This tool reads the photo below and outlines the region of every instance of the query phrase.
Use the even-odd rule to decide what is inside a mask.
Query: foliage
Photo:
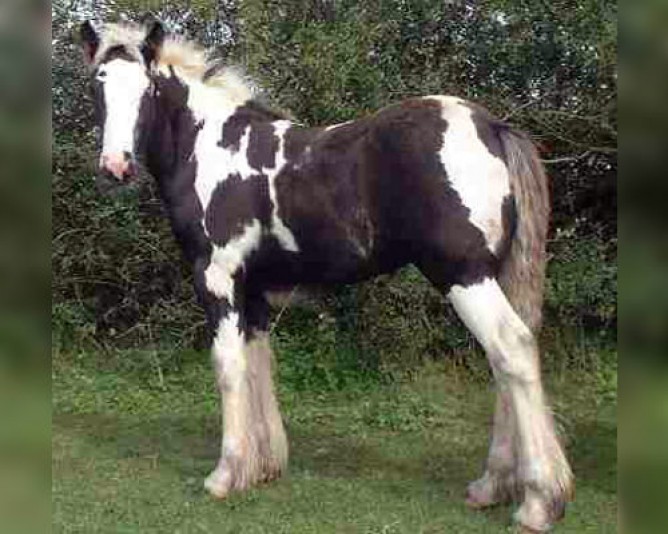
[[[617,266],[612,260],[616,254],[616,240],[607,241],[593,238],[585,239],[576,237],[576,230],[572,228],[566,231],[557,231],[551,247],[553,260],[549,265],[549,274],[546,292],[549,313],[556,315],[562,322],[573,325],[592,325],[603,329],[614,328],[616,319],[616,284]]]
[[[382,430],[408,432],[440,427],[445,425],[444,416],[445,409],[443,405],[427,400],[411,391],[403,391],[387,398],[367,400],[361,403],[361,412],[357,414],[355,422],[359,425]]]
[[[183,263],[165,220],[151,190],[142,189],[139,194],[126,191],[116,196],[100,196],[95,189],[93,173],[82,173],[90,166],[88,153],[84,153],[74,145],[62,141],[54,151],[53,202],[54,219],[52,249],[52,268],[57,274],[53,281],[53,290],[58,297],[54,315],[56,335],[82,335],[81,325],[71,322],[73,317],[95,317],[95,334],[120,347],[150,342],[166,344],[193,343],[199,333],[192,330],[193,323],[203,323],[203,317],[192,297],[189,271]]]
[[[616,326],[616,3],[606,0],[537,2],[501,0],[444,2],[440,0],[354,2],[347,0],[254,0],[217,2],[172,0],[168,2],[56,0],[53,4],[53,311],[55,347],[118,347],[154,350],[168,358],[181,348],[206,346],[201,312],[194,303],[189,272],[172,240],[151,180],[145,176],[134,191],[101,198],[95,187],[95,138],[85,76],[74,34],[78,20],[95,13],[108,19],[141,18],[149,7],[173,28],[214,47],[222,58],[242,64],[266,91],[269,101],[307,125],[349,120],[411,95],[446,93],[472,98],[531,133],[539,144],[551,175],[554,211],[545,336],[557,358],[594,336],[594,348],[613,343]],[[337,389],[420,367],[426,360],[470,350],[474,343],[444,301],[413,268],[314,300],[311,308],[296,307],[283,313],[274,335],[279,351],[290,356],[281,376],[296,389]]]
[[[337,327],[333,318],[327,314],[301,309],[293,311],[281,324],[281,328],[274,330],[274,343],[278,356],[282,362],[278,379],[287,389],[321,391],[336,390],[355,384],[363,384],[376,370],[372,368],[364,369],[364,364],[361,365],[353,340],[348,332]]]

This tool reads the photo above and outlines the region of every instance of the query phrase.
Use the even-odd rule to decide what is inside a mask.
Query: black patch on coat
[[[497,257],[501,260],[505,259],[509,252],[517,227],[517,217],[518,217],[515,199],[513,195],[509,194],[504,199],[501,208],[501,216],[503,232],[503,236],[498,248]]]
[[[84,49],[85,57],[87,62],[92,62],[96,54],[99,47],[100,41],[98,34],[90,21],[86,21],[79,26],[79,35]]]
[[[136,57],[130,53],[126,47],[122,45],[117,45],[119,46],[114,46],[108,49],[98,63],[104,64],[116,59],[121,59],[130,62],[137,63],[138,61]]]
[[[300,263],[281,270],[283,279],[292,273],[297,282],[350,282],[378,273],[391,271],[408,263],[415,262],[437,286],[446,290],[454,283],[465,284],[475,283],[497,271],[497,258],[489,251],[484,235],[469,219],[470,213],[448,181],[439,156],[447,124],[442,117],[440,104],[437,100],[413,99],[384,109],[376,114],[329,131],[289,129],[286,138],[286,155],[289,163],[275,180],[280,217],[294,233],[300,248]],[[305,146],[311,147],[309,158],[303,156]]]
[[[158,21],[154,21],[149,29],[144,41],[140,46],[140,52],[147,66],[151,64],[156,58],[159,50],[162,46],[166,37],[166,32],[162,23]]]
[[[243,134],[247,127],[251,126],[257,128],[262,128],[271,127],[270,122],[282,119],[283,116],[270,110],[257,102],[250,100],[243,105],[238,107],[223,125],[221,139],[218,144],[221,148],[238,151],[240,147],[240,141]],[[266,131],[264,134],[259,134],[266,136]]]
[[[261,176],[255,176],[243,179],[239,174],[234,174],[218,184],[212,194],[210,202],[206,209],[205,220],[206,228],[214,243],[218,245],[224,245],[232,238],[243,233],[245,227],[258,218],[263,228],[269,227],[271,219],[271,204],[267,177]]]
[[[478,137],[492,155],[500,159],[505,162],[505,155],[499,134],[500,131],[511,129],[509,125],[493,117],[487,110],[480,106],[472,103],[463,104],[471,109],[471,117],[477,132]]]
[[[247,155],[247,159],[250,166],[260,172],[263,168],[274,168],[276,164],[276,153],[279,147],[279,139],[274,133],[274,127],[269,123],[256,123],[251,126]]]
[[[196,138],[203,125],[197,121],[187,106],[189,88],[176,75],[171,68],[169,76],[159,75],[155,77],[156,92],[153,98],[153,124],[146,152],[146,162],[150,173],[157,179],[161,196],[167,212],[174,235],[182,250],[185,257],[193,267],[194,284],[197,300],[205,311],[210,339],[215,332],[221,319],[227,315],[231,309],[230,303],[211,294],[206,286],[205,272],[211,260],[212,244],[204,232],[202,221],[204,212],[195,189],[198,163],[193,154]]]
[[[245,338],[246,342],[251,341],[259,332],[267,332],[269,329],[269,305],[263,292],[258,290],[258,287],[253,284],[241,272],[236,280],[239,290],[235,295],[235,303],[242,303],[240,317],[240,328]]]
[[[153,112],[153,125],[150,138],[147,142],[146,160],[149,171],[158,181],[161,196],[167,209],[173,231],[187,259],[194,263],[199,257],[210,257],[211,245],[204,232],[201,222],[203,210],[195,190],[194,184],[197,173],[197,160],[192,156],[197,135],[203,125],[196,121],[192,113],[187,106],[189,88],[179,80],[172,68],[170,76],[158,75],[155,79],[157,92],[152,98],[155,108]]]
[[[228,118],[222,128],[222,136],[218,144],[221,148],[231,150],[236,153],[240,148],[240,141],[244,131],[250,123],[248,117],[239,115],[235,114]]]
[[[377,134],[375,173],[379,176],[389,175],[393,187],[381,188],[379,211],[384,215],[384,224],[398,240],[411,250],[412,260],[436,286],[446,291],[454,284],[466,285],[477,283],[497,270],[497,260],[489,250],[483,233],[470,220],[470,210],[464,206],[458,193],[451,185],[441,162],[439,154],[448,125],[442,116],[441,104],[437,100],[415,99],[389,108],[388,113],[380,112]]]
[[[107,113],[104,92],[104,82],[97,79],[93,78],[92,82],[95,122],[99,130],[99,139],[100,143],[103,138],[104,132],[104,127],[106,120]]]
[[[319,135],[325,131],[325,128],[307,128],[292,126],[285,132],[284,139],[284,155],[287,161],[293,163],[297,163],[298,159],[303,155],[307,146],[315,141]]]
[[[150,89],[144,92],[140,101],[137,121],[134,134],[135,153],[140,154],[144,154],[147,149],[149,140],[151,136],[151,126],[154,121],[154,117],[156,106],[155,99]]]

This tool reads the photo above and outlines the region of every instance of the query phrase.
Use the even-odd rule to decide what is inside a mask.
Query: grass
[[[206,496],[201,482],[217,460],[220,427],[216,394],[207,355],[193,353],[182,356],[178,372],[138,373],[90,355],[59,355],[54,363],[53,398],[53,516],[55,532],[306,533],[494,533],[510,531],[511,505],[482,512],[470,512],[462,502],[465,485],[480,474],[487,447],[493,395],[492,387],[451,366],[429,365],[405,384],[368,385],[322,394],[281,390],[281,399],[291,445],[290,471],[282,480],[217,503]],[[577,480],[577,498],[557,532],[616,532],[616,398],[610,386],[572,373],[548,381]]]

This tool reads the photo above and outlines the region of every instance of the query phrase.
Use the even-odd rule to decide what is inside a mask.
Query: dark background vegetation
[[[206,347],[203,316],[195,304],[188,270],[173,242],[151,179],[145,176],[134,189],[106,197],[99,196],[95,183],[96,150],[90,99],[75,30],[84,17],[137,20],[149,10],[175,29],[213,48],[223,61],[240,65],[264,88],[268,101],[306,125],[325,124],[353,119],[410,96],[442,93],[462,96],[483,104],[498,116],[531,133],[540,149],[550,176],[554,214],[549,246],[550,260],[543,344],[547,369],[615,370],[617,246],[616,2],[596,0],[542,2],[499,0],[478,1],[327,0],[190,2],[175,0],[165,2],[53,0],[53,213],[52,248],[53,290],[53,340],[56,357],[94,350],[97,354],[150,349],[149,369],[177,373],[185,349]],[[442,299],[412,268],[353,287],[339,288],[275,313],[274,338],[281,357],[280,378],[292,388],[339,388],[360,378],[387,379],[414,371],[427,359],[451,358],[469,366],[472,341]]]

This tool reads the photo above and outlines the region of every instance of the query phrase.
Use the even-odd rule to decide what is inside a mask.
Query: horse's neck
[[[171,190],[179,186],[173,182],[178,178],[181,169],[188,166],[193,156],[198,135],[203,127],[208,132],[216,132],[212,135],[221,135],[230,117],[235,124],[247,123],[247,126],[264,122],[271,123],[281,118],[278,114],[253,101],[236,101],[222,93],[205,87],[200,84],[193,84],[178,79],[173,86],[165,88],[173,98],[183,93],[183,88],[187,87],[188,102],[180,102],[177,109],[168,110],[168,100],[159,105],[155,116],[147,149],[147,163],[149,171],[157,180],[163,195],[163,199],[169,203],[172,197]],[[216,142],[211,142],[209,149],[220,145]]]
[[[193,152],[197,131],[197,124],[191,112],[186,108],[171,113],[159,107],[152,126],[146,151],[146,159],[148,170],[161,186],[172,180],[179,166],[185,162]]]

